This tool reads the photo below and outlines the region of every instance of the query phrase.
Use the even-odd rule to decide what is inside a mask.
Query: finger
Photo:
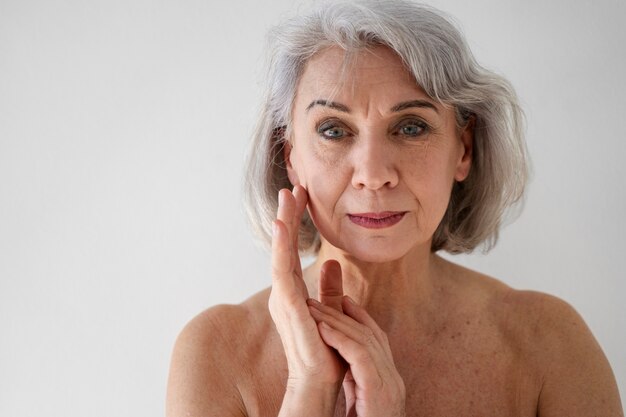
[[[296,200],[296,213],[302,214],[306,208],[308,198],[308,194],[306,189],[300,185],[296,185],[293,190],[293,194]]]
[[[349,368],[344,377],[343,386],[346,404],[346,417],[356,417],[356,395],[355,391],[356,389],[355,382],[350,369]]]
[[[295,201],[294,227],[298,232],[301,224],[303,214],[305,212],[308,200],[308,196],[307,192],[305,188],[299,185],[296,185],[293,190],[293,194]],[[294,233],[294,242],[297,248],[298,238],[298,233]]]
[[[344,301],[342,305],[344,313],[338,311],[322,304],[312,299],[307,301],[311,314],[317,322],[323,321],[329,324],[334,328],[342,332],[351,338],[363,344],[368,344],[374,340],[381,346],[383,346],[386,352],[391,352],[386,334],[363,308],[355,305],[349,305]],[[352,313],[357,308],[361,309],[360,316],[366,315],[369,320],[361,322],[347,314],[346,308],[352,308]]]
[[[294,272],[298,277],[302,277],[302,273],[300,264],[298,248],[299,220],[297,218],[297,205],[303,202],[298,203],[292,192],[287,189],[280,189],[278,196],[279,204],[277,212],[277,219],[282,221],[286,225],[287,231],[288,241],[291,245],[291,264]]]
[[[321,268],[319,284],[319,301],[324,305],[331,307],[340,312],[343,311],[342,306],[343,294],[342,277],[341,266],[336,260],[329,260],[324,263]]]
[[[383,380],[389,373],[390,364],[377,348],[371,344],[364,345],[360,342],[353,339],[341,331],[329,326],[326,322],[321,322],[318,326],[320,336],[327,345],[335,348],[342,357],[349,363],[351,372],[358,388],[368,391],[374,391],[379,389],[383,385]]]
[[[294,187],[292,195],[293,195],[295,201],[295,205],[293,219],[293,228],[291,237],[295,255],[299,253],[299,232],[303,214],[306,209],[308,199],[308,195],[304,187],[298,185]],[[296,264],[296,270],[299,276],[302,276],[301,267],[299,261]]]
[[[379,327],[377,323],[362,306],[359,306],[350,296],[343,296],[342,305],[343,312],[348,316],[370,329],[374,334],[374,335],[381,345],[391,354],[391,351],[386,333]]]
[[[303,352],[302,357],[307,358],[315,357],[316,352],[314,346],[319,340],[319,332],[314,321],[313,321],[304,301],[309,295],[303,295],[294,278],[292,259],[292,246],[288,238],[287,227],[281,220],[274,220],[273,225],[272,254],[271,264],[273,285],[268,304],[271,315],[279,331],[285,352]],[[281,335],[298,335],[295,337],[285,337]]]
[[[288,233],[286,225],[280,220],[275,220],[272,225],[273,232],[271,252],[272,251],[271,261],[272,277],[274,281],[279,281],[290,276],[293,268],[292,263],[292,250],[288,238]]]
[[[339,332],[360,345],[365,347],[367,349],[380,349],[381,345],[377,338],[375,337],[374,332],[370,329],[347,316],[343,315],[343,318],[337,318],[330,314],[322,312],[314,305],[307,301],[311,315],[318,323],[328,326],[332,329]],[[326,307],[327,311],[332,309]]]
[[[290,240],[293,239],[293,234],[294,224],[293,226],[296,203],[293,194],[289,190],[285,189],[281,189],[278,194],[278,202],[277,219],[282,221],[286,225],[288,234]]]
[[[274,220],[273,225],[272,254],[271,260],[272,282],[272,294],[276,294],[282,303],[296,307],[300,314],[305,314],[310,317],[310,313],[306,307],[304,301],[309,298],[308,292],[301,277],[295,270],[295,265],[299,266],[299,258],[293,255],[293,248],[289,241],[286,226],[281,220]]]

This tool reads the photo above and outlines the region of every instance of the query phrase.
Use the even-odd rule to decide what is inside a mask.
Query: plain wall
[[[256,246],[246,225],[241,204],[242,162],[258,108],[262,42],[267,28],[301,6],[293,2],[140,0],[65,1],[0,0],[0,416],[139,416],[162,415],[170,352],[176,336],[187,321],[211,304],[239,302],[270,284],[268,255]],[[626,75],[626,3],[620,0],[570,1],[437,0],[429,3],[455,15],[480,62],[513,81],[527,114],[527,139],[535,171],[521,218],[503,230],[497,247],[490,254],[454,257],[458,262],[492,275],[514,287],[548,292],[569,301],[584,317],[610,359],[624,398],[626,391],[625,223]]]

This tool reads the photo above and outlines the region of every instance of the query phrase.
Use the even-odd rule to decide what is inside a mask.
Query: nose
[[[357,189],[361,189],[378,190],[386,187],[391,188],[395,187],[398,183],[399,179],[395,158],[395,150],[386,137],[378,135],[359,136],[353,145],[353,167],[352,186]]]

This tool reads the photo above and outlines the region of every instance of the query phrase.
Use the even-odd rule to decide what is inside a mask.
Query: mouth
[[[354,223],[360,226],[371,229],[378,229],[390,227],[400,222],[407,212],[401,212],[385,211],[387,212],[373,213],[356,213],[348,214],[348,218]]]

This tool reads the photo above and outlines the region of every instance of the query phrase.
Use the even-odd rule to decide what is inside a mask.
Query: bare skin
[[[342,52],[333,47],[311,58],[299,83],[293,111],[293,135],[285,149],[288,176],[295,190],[280,190],[272,248],[272,286],[237,306],[215,306],[198,316],[182,331],[174,350],[168,390],[168,416],[357,416],[361,417],[448,416],[623,416],[615,379],[604,354],[579,315],[563,301],[544,294],[513,290],[499,281],[451,263],[431,252],[432,237],[447,207],[453,181],[464,181],[471,168],[473,138],[471,124],[457,127],[453,110],[429,99],[391,51],[383,47],[363,52],[346,78],[342,77]],[[297,228],[304,210],[308,210],[321,235],[321,248],[314,264],[302,271],[297,250]],[[372,227],[390,216],[399,222]]]
[[[601,416],[622,416],[618,390],[608,362],[586,325],[570,306],[553,297],[536,292],[516,291],[493,279],[465,269],[434,256],[434,260],[444,272],[442,282],[435,290],[437,299],[404,324],[401,333],[388,332],[395,363],[406,385],[406,407],[408,416]],[[168,416],[278,416],[285,391],[288,374],[284,351],[267,308],[270,287],[237,306],[216,306],[197,316],[180,335],[174,354],[168,392]],[[345,416],[344,399],[340,394],[335,416]],[[310,285],[311,295],[317,293]]]

